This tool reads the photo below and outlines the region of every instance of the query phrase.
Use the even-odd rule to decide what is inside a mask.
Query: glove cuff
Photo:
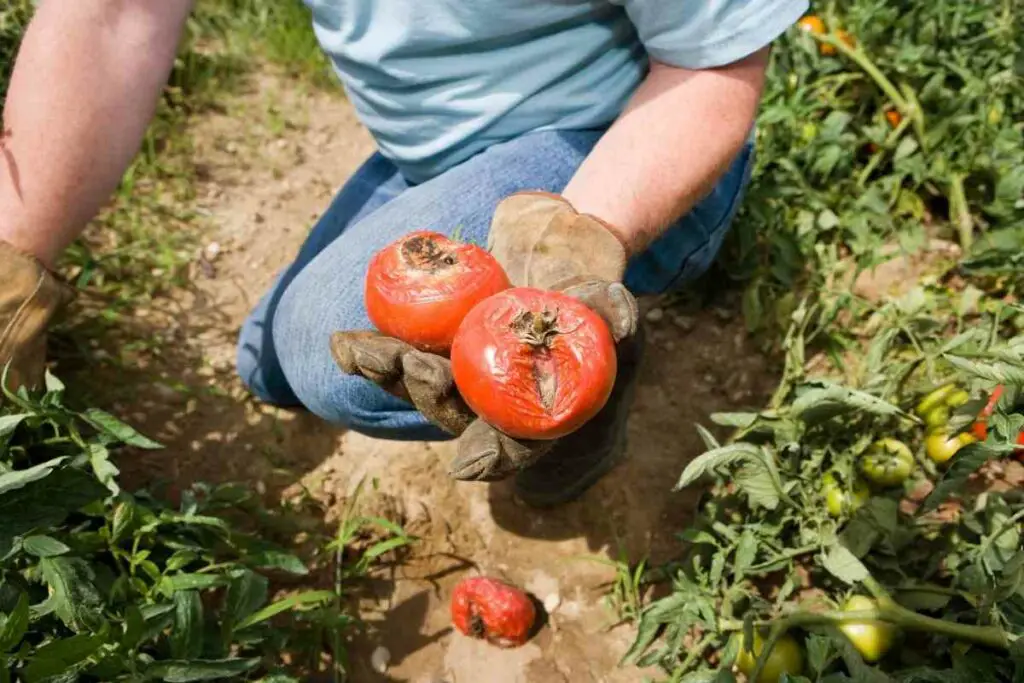
[[[626,248],[617,230],[594,216],[580,213],[562,196],[544,192],[519,192],[504,199],[496,208],[489,239],[489,249],[504,268],[510,279],[516,285],[560,290],[582,282],[595,280],[621,282],[628,262]]]
[[[45,360],[45,343],[47,327],[56,315],[73,297],[73,290],[31,256],[0,240],[0,372],[10,362],[8,384],[12,389],[22,385],[35,386],[41,378]]]

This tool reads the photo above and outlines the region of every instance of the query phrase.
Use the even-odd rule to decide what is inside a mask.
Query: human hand
[[[504,200],[494,215],[489,246],[514,285],[557,290],[581,300],[605,320],[617,344],[635,335],[638,315],[636,301],[621,282],[626,260],[625,250],[609,227],[594,218],[578,214],[562,198],[544,193],[521,193]],[[458,438],[458,453],[450,468],[451,477],[462,480],[492,481],[505,478],[531,465],[556,446],[557,440],[532,441],[512,438],[475,416],[458,393],[447,357],[419,351],[404,342],[372,331],[335,332],[331,342],[332,353],[342,372],[367,378],[393,395],[408,401],[429,420]]]

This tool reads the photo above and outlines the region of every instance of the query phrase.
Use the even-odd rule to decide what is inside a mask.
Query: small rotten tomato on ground
[[[505,648],[517,647],[524,644],[530,637],[536,618],[536,609],[532,600],[525,592],[501,580],[487,577],[473,577],[462,581],[456,586],[451,599],[451,617],[456,628],[463,634],[474,638],[483,639],[494,645]]]
[[[456,242],[437,232],[418,231],[399,239],[378,252],[370,262],[365,285],[365,303],[370,320],[380,332],[402,340],[424,351],[447,354],[460,323],[473,306],[490,296],[511,286],[500,264],[484,249],[475,245]]]
[[[579,300],[561,293],[530,288],[512,288],[481,302],[465,318],[452,345],[451,358],[455,383],[468,406],[485,421],[514,438],[545,440],[561,438],[574,431],[596,415],[607,402],[615,380],[617,369],[615,344],[605,321]]]

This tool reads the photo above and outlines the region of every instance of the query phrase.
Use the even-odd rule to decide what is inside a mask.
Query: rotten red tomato
[[[465,635],[484,640],[499,647],[508,648],[520,646],[529,640],[536,618],[536,609],[530,597],[523,591],[503,581],[487,577],[473,577],[462,581],[456,586],[451,599],[451,617],[456,628]]]
[[[400,339],[423,351],[447,355],[462,319],[480,301],[511,286],[500,264],[484,249],[475,245],[456,242],[437,232],[418,231],[399,239],[378,252],[370,262],[365,284],[365,303],[371,323],[383,334]]]
[[[512,288],[491,297],[477,305],[465,318],[457,333],[451,349],[452,372],[459,391],[469,407],[482,419],[511,437],[534,440],[549,440],[567,436],[595,416],[608,401],[617,373],[615,344],[605,321],[582,302],[562,293],[531,288]]]

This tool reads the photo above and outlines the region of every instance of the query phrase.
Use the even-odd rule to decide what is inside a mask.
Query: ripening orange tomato
[[[806,31],[810,33],[820,35],[826,33],[826,28],[822,19],[815,15],[806,15],[798,21],[798,27],[802,30]]]
[[[898,127],[902,121],[902,115],[898,110],[894,109],[889,109],[885,111],[885,117],[887,121],[892,128]]]
[[[617,371],[616,348],[610,331],[603,318],[577,299],[558,292],[522,287],[509,289],[485,300],[472,309],[460,326],[451,349],[452,371],[457,388],[468,406],[483,420],[511,437],[535,440],[557,439],[572,433],[597,414],[609,399]]]
[[[365,285],[365,304],[370,321],[380,332],[404,341],[421,350],[446,355],[462,320],[477,303],[511,286],[507,276],[501,266],[491,254],[479,246],[456,242],[439,233],[427,231],[416,231],[392,243],[374,255],[369,264]]]

